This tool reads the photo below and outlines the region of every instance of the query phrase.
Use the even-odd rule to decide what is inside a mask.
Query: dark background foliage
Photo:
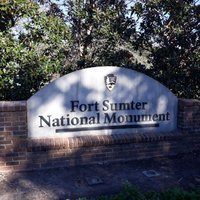
[[[114,65],[131,68],[142,72],[160,81],[179,97],[192,98],[200,99],[200,48],[199,44],[200,16],[200,10],[199,1],[189,0],[139,0],[133,1],[129,0],[111,0],[107,1],[101,0],[64,0],[60,1],[42,0],[38,1],[30,0],[21,0],[15,1],[3,0],[0,5],[0,100],[20,100],[27,99],[42,87],[47,84],[55,78],[73,71],[89,67],[108,65]]]

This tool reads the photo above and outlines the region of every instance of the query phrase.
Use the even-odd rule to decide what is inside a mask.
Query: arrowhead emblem
[[[108,75],[104,77],[105,83],[106,86],[109,91],[113,90],[113,88],[114,88],[116,84],[117,78],[114,74],[108,74]]]

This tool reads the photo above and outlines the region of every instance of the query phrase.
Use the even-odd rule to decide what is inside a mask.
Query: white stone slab
[[[129,69],[117,67],[95,67],[81,70],[68,74],[56,80],[43,88],[34,95],[28,101],[28,135],[32,138],[43,138],[66,137],[85,135],[108,134],[138,133],[149,132],[163,132],[176,130],[177,124],[177,98],[173,93],[157,81],[141,73]],[[107,85],[109,80],[111,84]],[[105,78],[109,75],[110,78]]]

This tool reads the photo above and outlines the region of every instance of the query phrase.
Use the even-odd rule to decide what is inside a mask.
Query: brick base
[[[180,153],[186,153],[198,150],[200,149],[200,101],[194,100],[188,100],[180,99],[178,109],[178,130],[172,133],[159,133],[131,134],[92,136],[87,136],[68,138],[44,139],[28,139],[27,128],[26,102],[0,102],[0,171],[14,171],[31,170],[51,168],[98,163],[143,159],[148,158],[162,156],[176,155]]]

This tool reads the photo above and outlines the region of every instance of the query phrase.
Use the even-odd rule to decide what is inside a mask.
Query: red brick
[[[12,141],[10,140],[2,140],[4,141],[0,140],[0,145],[2,145],[12,144]],[[1,146],[0,147],[1,149]]]
[[[19,162],[23,161],[26,161],[27,159],[27,157],[25,156],[18,156],[20,157],[15,157],[14,156],[13,161],[21,161]]]
[[[21,164],[15,169],[23,170],[40,169],[41,165],[41,163],[35,163],[35,161],[29,160],[23,160],[19,162]]]
[[[2,150],[6,149],[6,146],[4,144],[0,144],[0,150]]]
[[[27,135],[27,132],[23,130],[16,129],[13,131],[13,135],[19,136],[20,135]]]
[[[1,135],[6,136],[11,136],[12,132],[4,131],[0,131],[0,135],[3,136]]]
[[[14,167],[12,166],[0,166],[0,172],[4,172],[13,171],[14,169]]]
[[[8,161],[10,162],[6,162],[7,167],[8,166],[13,165],[19,165],[19,162],[17,161]]]
[[[5,140],[5,136],[0,136],[0,141],[4,141]]]

